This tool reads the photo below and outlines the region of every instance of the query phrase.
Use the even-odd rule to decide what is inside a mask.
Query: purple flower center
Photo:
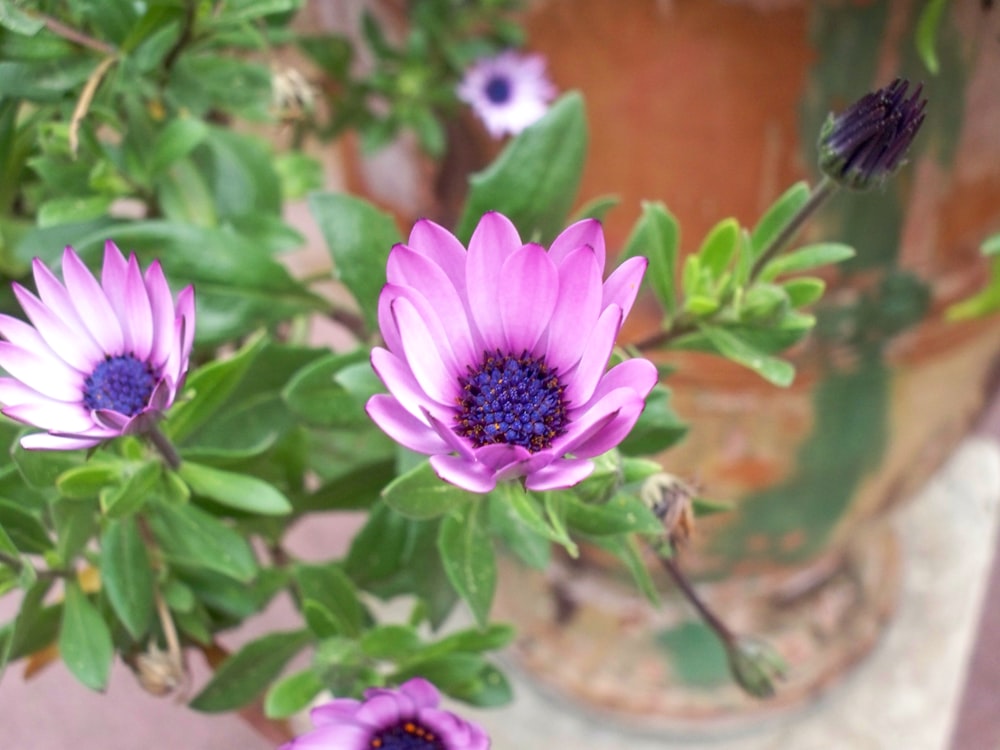
[[[445,746],[440,738],[431,730],[411,720],[405,720],[380,732],[369,741],[369,747],[378,750],[446,750]]]
[[[511,97],[512,86],[509,78],[501,75],[494,75],[488,81],[485,87],[485,94],[487,98],[492,104],[499,105],[507,103]]]
[[[130,354],[107,358],[98,365],[90,376],[86,378],[83,399],[84,404],[89,410],[108,409],[130,417],[134,416],[147,406],[156,382],[156,378],[149,365]]]
[[[476,447],[500,443],[519,445],[534,453],[548,448],[554,439],[564,432],[567,419],[562,385],[555,371],[549,368],[542,357],[537,359],[526,352],[517,357],[484,351],[483,363],[476,369],[468,368],[468,375],[459,380],[463,393],[458,400],[459,407],[455,418],[457,434],[472,440]]]

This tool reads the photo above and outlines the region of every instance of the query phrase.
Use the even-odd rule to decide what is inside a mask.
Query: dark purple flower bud
[[[918,85],[908,98],[909,81],[898,78],[888,86],[864,96],[840,115],[830,114],[821,131],[819,142],[819,164],[824,173],[845,187],[857,190],[865,190],[881,184],[901,166],[908,149],[924,120],[927,100],[921,97],[922,85]]]

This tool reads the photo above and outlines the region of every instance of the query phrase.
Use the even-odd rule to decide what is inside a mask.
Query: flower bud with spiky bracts
[[[840,115],[829,115],[821,131],[819,141],[819,165],[824,173],[841,185],[856,190],[864,190],[881,185],[903,164],[907,152],[925,117],[926,98],[922,98],[922,85],[918,85],[908,97],[909,81],[898,78],[890,85],[864,96]]]

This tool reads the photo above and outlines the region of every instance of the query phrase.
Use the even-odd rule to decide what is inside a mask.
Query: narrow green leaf
[[[17,8],[12,0],[0,0],[0,26],[20,35],[33,36],[39,32],[45,26],[44,21],[28,14]]]
[[[823,266],[835,264],[854,257],[856,253],[852,247],[839,243],[819,243],[806,246],[794,251],[777,257],[766,265],[760,276],[762,281],[771,281],[783,274],[808,270]]]
[[[554,103],[542,118],[510,141],[497,158],[486,169],[471,176],[469,193],[463,212],[457,224],[456,235],[466,244],[483,214],[494,209],[511,219],[525,240],[536,238],[544,242],[550,241],[562,227],[575,198],[582,174],[588,137],[583,97],[577,92],[569,92]]]
[[[17,440],[13,445],[10,455],[26,483],[32,488],[44,491],[51,490],[58,476],[68,469],[83,464],[83,457],[81,452],[60,451],[26,451]]]
[[[260,479],[249,475],[226,471],[184,460],[177,472],[195,493],[228,507],[245,512],[266,515],[283,515],[291,512],[292,507],[287,498],[272,485]]]
[[[642,207],[642,215],[632,230],[626,242],[622,257],[644,256],[648,258],[649,264],[646,277],[667,314],[672,316],[677,310],[676,287],[677,262],[680,237],[680,229],[677,221],[661,202],[643,202]]]
[[[63,497],[71,499],[83,499],[96,498],[102,489],[109,485],[121,483],[124,479],[125,464],[118,461],[91,461],[81,466],[77,466],[65,471],[58,476],[55,483],[58,491]]]
[[[158,459],[144,462],[127,464],[125,468],[126,479],[121,485],[108,487],[101,491],[99,497],[102,512],[112,519],[119,519],[138,511],[149,500],[153,488],[160,482],[163,466]]]
[[[282,391],[282,397],[292,411],[301,419],[313,426],[328,427],[351,427],[368,418],[362,407],[370,393],[356,393],[351,378],[343,378],[344,371],[355,365],[363,364],[366,373],[371,373],[368,351],[360,349],[346,354],[333,354],[313,362],[303,368],[290,380]]]
[[[703,325],[700,330],[721,355],[756,372],[771,383],[784,387],[790,385],[794,378],[795,370],[791,364],[783,360],[768,355],[732,333],[720,327]]]
[[[359,636],[368,618],[364,608],[358,597],[358,593],[353,583],[338,565],[334,564],[325,565],[295,565],[293,575],[303,600],[313,600],[323,607],[335,618],[339,634],[354,638]]]
[[[631,575],[635,584],[651,604],[659,606],[660,602],[660,594],[652,578],[633,535],[625,534],[611,536],[593,537],[590,541],[597,546],[615,555],[624,564]]]
[[[620,493],[608,502],[600,505],[583,503],[570,496],[566,500],[566,524],[576,531],[591,535],[601,536],[633,532],[649,534],[656,534],[664,532],[662,523],[645,504],[632,494]]]
[[[48,531],[38,518],[34,515],[10,500],[0,498],[0,525],[6,532],[11,541],[20,551],[30,554],[42,554],[53,549],[54,545]]]
[[[267,692],[264,703],[264,713],[268,718],[277,719],[286,718],[303,710],[308,707],[310,703],[325,687],[313,669],[307,669],[290,675],[274,683]]]
[[[257,572],[257,566],[250,546],[242,535],[204,511],[192,505],[177,506],[157,505],[149,517],[149,523],[164,553],[168,559],[178,564],[213,570],[241,581],[251,581]]]
[[[516,631],[513,626],[502,623],[491,623],[482,628],[468,628],[451,634],[421,650],[417,656],[418,659],[435,658],[449,653],[462,652],[480,652],[498,650],[503,648],[510,644],[514,639]]]
[[[477,622],[483,627],[487,624],[496,584],[496,565],[492,543],[482,524],[483,502],[469,502],[444,518],[441,524],[438,539],[438,547],[446,574],[457,592],[470,608]]]
[[[104,195],[91,195],[87,196],[60,197],[47,200],[39,206],[37,217],[37,225],[42,228],[65,224],[84,222],[99,218],[105,215],[112,201],[112,197]]]
[[[210,419],[235,390],[257,357],[267,344],[266,338],[260,337],[247,344],[234,356],[225,360],[217,360],[198,369],[189,376],[184,393],[185,399],[174,405],[165,424],[165,429],[173,440],[179,443]]]
[[[447,513],[464,502],[470,502],[469,493],[440,479],[428,462],[424,461],[416,467],[393,480],[382,492],[382,497],[389,506],[404,516],[419,520],[434,518]]]
[[[91,603],[75,581],[67,581],[65,587],[65,597],[58,642],[60,655],[69,669],[80,682],[95,691],[103,691],[107,683],[114,651],[110,630],[95,606]]]
[[[340,193],[315,193],[309,197],[310,210],[320,229],[332,258],[337,276],[354,296],[370,328],[376,328],[378,296],[385,281],[385,269],[389,250],[402,239],[391,216],[359,198]]]
[[[165,128],[161,131],[151,149],[149,157],[148,167],[150,174],[154,176],[178,160],[188,155],[205,140],[209,132],[209,128],[202,120],[192,117],[179,117],[169,122]]]
[[[797,308],[805,307],[821,299],[826,287],[826,283],[822,279],[813,277],[797,277],[785,282],[783,286],[792,307]]]
[[[51,511],[56,532],[58,557],[68,567],[96,534],[98,527],[99,514],[96,501],[92,500],[83,502],[61,502],[51,505]]]
[[[377,627],[365,633],[362,637],[360,642],[363,653],[370,658],[383,660],[400,661],[411,656],[421,648],[420,640],[413,627],[394,624],[390,624]]]
[[[937,74],[940,66],[937,55],[935,42],[942,15],[948,0],[927,0],[920,14],[917,27],[915,41],[919,55],[930,73]]]
[[[117,522],[109,523],[101,539],[101,553],[100,562],[102,586],[115,613],[135,640],[140,640],[147,631],[153,616],[154,603],[153,596],[154,576],[147,551],[133,516]]]
[[[753,259],[757,258],[772,241],[776,238],[787,223],[806,202],[811,192],[808,183],[801,181],[794,184],[779,197],[767,210],[753,229],[751,235],[751,242]]]
[[[312,640],[312,635],[306,630],[271,633],[248,643],[222,663],[206,686],[188,703],[192,709],[208,713],[218,713],[235,710],[247,704],[263,692],[271,681],[275,679],[290,660]]]
[[[740,224],[735,218],[728,218],[719,222],[710,230],[698,251],[702,268],[716,281],[720,279],[734,257],[740,238]]]
[[[506,505],[509,511],[513,513],[517,521],[539,536],[562,545],[573,558],[579,554],[577,546],[569,537],[565,529],[554,525],[546,515],[547,508],[541,507],[536,496],[525,491],[518,483],[505,483],[497,487],[495,494],[496,500]]]

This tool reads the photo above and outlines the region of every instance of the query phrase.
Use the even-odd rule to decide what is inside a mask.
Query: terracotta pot
[[[815,140],[823,117],[898,75],[925,80],[930,112],[909,164],[881,193],[836,195],[803,236],[849,242],[860,254],[834,274],[815,337],[792,355],[800,372],[791,389],[774,388],[747,371],[706,355],[673,353],[663,358],[678,369],[669,379],[677,410],[692,426],[686,441],[660,458],[669,471],[694,481],[706,496],[736,502],[736,511],[704,520],[680,559],[701,581],[705,595],[737,631],[758,633],[776,644],[792,667],[789,680],[766,708],[744,697],[729,683],[719,647],[682,604],[653,611],[600,557],[558,566],[544,577],[509,565],[502,582],[499,612],[519,624],[518,659],[537,679],[595,709],[662,726],[708,717],[740,717],[802,702],[869,651],[893,609],[898,568],[893,541],[882,521],[885,511],[912,494],[949,453],[993,392],[1000,333],[995,319],[957,324],[942,319],[946,307],[982,286],[988,274],[977,245],[1000,226],[1000,90],[994,83],[1000,64],[1000,11],[986,12],[977,2],[951,6],[938,43],[943,68],[936,78],[924,72],[913,48],[914,25],[922,3],[904,0],[805,3],[793,0],[584,2],[580,0],[538,0],[525,16],[532,47],[545,53],[558,85],[584,91],[592,137],[581,196],[616,193],[623,204],[606,218],[611,246],[621,246],[644,198],[663,200],[680,221],[683,247],[693,249],[715,221],[732,214],[749,226],[782,190],[799,178],[815,179]],[[659,313],[647,299],[625,333],[636,336],[656,330]]]

